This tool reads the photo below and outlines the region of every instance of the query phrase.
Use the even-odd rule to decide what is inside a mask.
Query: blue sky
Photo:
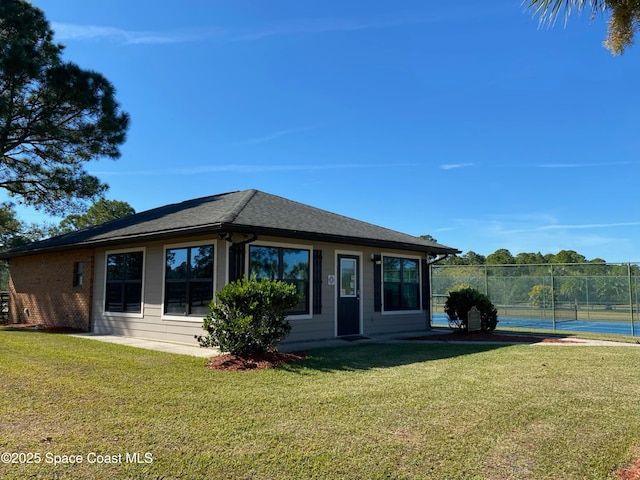
[[[127,201],[138,211],[209,194],[254,188],[414,235],[430,234],[443,244],[486,255],[502,247],[518,252],[555,253],[562,249],[575,250],[590,259],[599,257],[611,262],[640,261],[640,218],[637,189],[640,172],[639,114],[640,46],[614,58],[603,46],[607,19],[582,16],[543,29],[519,1],[460,0],[453,9],[447,2],[401,1],[259,1],[33,0],[51,22],[58,41],[66,44],[65,57],[85,68],[98,70],[114,83],[122,107],[133,118],[121,159],[91,162],[89,170],[111,186],[106,198]],[[43,217],[20,209],[22,220],[35,221]]]

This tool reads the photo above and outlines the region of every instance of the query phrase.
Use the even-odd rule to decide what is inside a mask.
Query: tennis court
[[[502,317],[498,316],[498,328],[511,327],[538,329],[551,329],[563,331],[591,332],[595,333],[629,335],[640,335],[640,326],[633,324],[629,321],[624,322],[620,321],[600,320],[566,320],[554,321],[547,319],[508,317]],[[442,313],[434,313],[432,317],[432,326],[448,326],[448,317]]]
[[[563,264],[548,263],[544,264],[483,265],[448,265],[436,264],[431,266],[431,305],[434,325],[449,325],[443,308],[450,292],[462,288],[473,288],[488,296],[498,311],[498,327],[516,327],[526,329],[550,329],[558,331],[571,331],[640,336],[640,263],[609,264],[598,262]]]

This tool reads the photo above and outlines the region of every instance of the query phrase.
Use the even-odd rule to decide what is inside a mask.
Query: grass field
[[[246,372],[218,372],[205,369],[203,360],[59,335],[34,332],[0,331],[0,453],[0,479],[46,478],[331,479],[614,479],[616,470],[636,455],[640,446],[640,348],[425,344],[365,345],[312,351],[305,361],[278,369]],[[32,464],[6,463],[6,452],[14,452],[13,460]],[[76,464],[51,464],[55,460],[75,460]]]

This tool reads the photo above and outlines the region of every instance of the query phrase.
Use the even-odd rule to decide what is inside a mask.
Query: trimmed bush
[[[467,331],[468,313],[473,306],[477,308],[481,316],[481,329],[484,333],[494,331],[498,323],[497,314],[497,310],[490,300],[488,296],[473,288],[467,287],[455,291],[451,291],[444,305],[444,311],[448,315],[451,328],[463,331]]]
[[[216,293],[216,301],[210,304],[210,311],[203,323],[203,328],[208,334],[196,337],[201,347],[218,347],[221,351],[243,356],[276,350],[279,343],[291,330],[291,326],[286,319],[287,311],[296,306],[300,299],[295,286],[282,281],[265,279],[258,281],[254,277],[250,279],[245,278],[229,284]]]

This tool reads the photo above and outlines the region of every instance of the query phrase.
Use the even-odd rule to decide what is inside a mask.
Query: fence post
[[[587,320],[590,320],[590,312],[589,291],[589,276],[585,276],[585,284],[586,304],[587,316]]]
[[[489,289],[488,284],[489,286],[488,277],[488,267],[485,263],[484,267],[484,271],[485,275],[484,274],[485,280],[485,295],[489,296]]]
[[[634,336],[635,332],[634,324],[633,309],[633,295],[631,271],[631,263],[627,263],[628,271],[628,277],[629,295],[630,317],[631,336]]]
[[[553,264],[550,264],[551,286],[552,291],[551,292],[551,296],[552,318],[552,322],[553,330],[557,329],[556,328],[556,323],[555,290],[555,284],[554,277]]]
[[[636,315],[640,314],[640,299],[638,299],[638,273],[637,268],[635,274],[633,277],[633,291],[635,292],[636,296]],[[633,332],[630,333],[635,336],[635,324],[632,326],[634,327]]]

